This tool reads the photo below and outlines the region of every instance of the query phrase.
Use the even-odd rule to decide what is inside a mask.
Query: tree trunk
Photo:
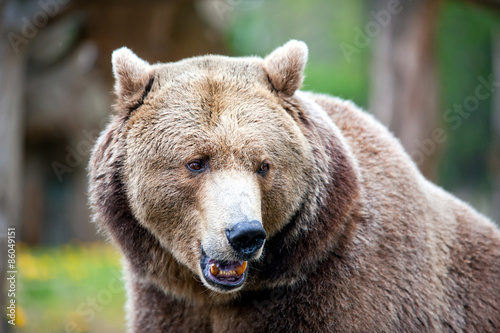
[[[390,13],[389,22],[385,27],[382,23],[381,32],[376,40],[374,53],[370,107],[374,114],[393,131],[427,178],[434,179],[436,175],[437,150],[442,137],[436,133],[438,114],[438,83],[435,52],[436,28],[441,1],[437,0],[424,0],[401,3],[398,11],[389,12],[391,0],[381,0],[376,2],[376,7],[371,16],[375,19],[374,13]]]

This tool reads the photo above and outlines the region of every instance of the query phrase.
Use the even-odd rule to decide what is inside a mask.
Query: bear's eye
[[[259,166],[259,168],[257,172],[260,174],[264,174],[267,173],[269,169],[269,164],[265,162],[263,163]]]
[[[186,164],[187,169],[193,172],[201,172],[205,170],[205,164],[203,161],[199,160],[195,160],[190,162]]]

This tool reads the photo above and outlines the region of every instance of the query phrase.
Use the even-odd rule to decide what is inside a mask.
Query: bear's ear
[[[137,95],[142,96],[143,91],[150,81],[152,76],[152,66],[147,62],[141,59],[125,46],[116,50],[112,54],[112,64],[115,81],[115,92],[120,102],[131,102],[131,100],[136,99]]]
[[[291,40],[284,45],[274,50],[274,51],[264,58],[263,66],[268,75],[270,82],[276,90],[283,93],[288,96],[293,95],[295,91],[301,87],[304,76],[303,73],[308,57],[308,50],[307,45],[303,42],[295,40]]]

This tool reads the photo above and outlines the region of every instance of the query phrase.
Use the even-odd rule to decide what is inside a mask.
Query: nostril
[[[255,231],[252,230],[245,233],[239,234],[231,238],[231,242],[239,247],[239,249],[244,249],[256,247],[260,247],[263,243],[265,239],[265,232],[264,234],[259,230],[260,231],[255,230]]]
[[[266,237],[266,233],[259,221],[245,221],[238,223],[231,228],[226,230],[226,236],[230,244],[234,250],[241,254],[246,255],[250,255],[258,251],[262,246],[264,242]]]

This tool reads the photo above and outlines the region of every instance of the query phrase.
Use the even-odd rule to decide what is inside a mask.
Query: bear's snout
[[[254,220],[252,221],[245,221],[239,222],[229,229],[226,229],[226,236],[231,246],[243,260],[249,260],[258,252],[263,245],[266,238],[266,233],[262,225],[259,221]]]

